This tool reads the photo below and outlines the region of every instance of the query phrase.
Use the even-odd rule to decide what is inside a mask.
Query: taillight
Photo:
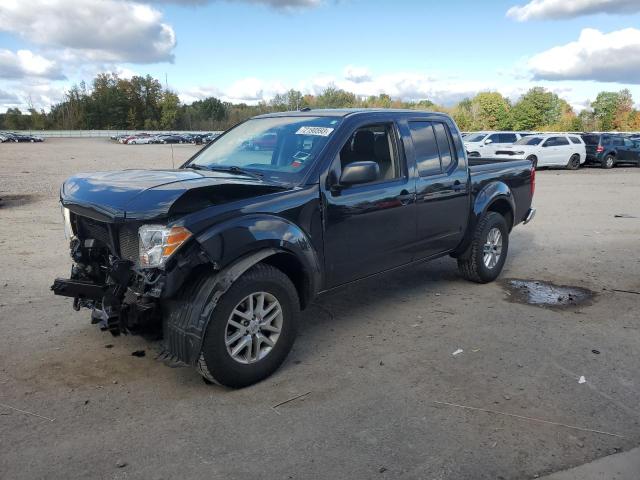
[[[530,182],[531,196],[533,199],[533,196],[535,192],[535,186],[536,172],[535,165],[532,165],[532,167],[530,177]]]
[[[598,145],[596,149],[597,154],[598,153],[602,153],[604,151],[604,147],[600,145]]]

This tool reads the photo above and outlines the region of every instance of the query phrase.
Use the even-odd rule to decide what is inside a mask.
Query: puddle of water
[[[570,286],[561,286],[548,282],[532,280],[509,279],[505,281],[505,288],[510,294],[510,300],[520,303],[524,303],[537,306],[561,308],[568,308],[580,305],[590,305],[595,293],[585,288]]]

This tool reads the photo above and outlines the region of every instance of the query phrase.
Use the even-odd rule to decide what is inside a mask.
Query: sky
[[[453,0],[441,1],[413,0],[0,0],[0,112],[12,107],[45,109],[62,99],[65,90],[84,79],[88,84],[98,72],[116,72],[123,77],[149,74],[165,83],[187,103],[209,96],[253,104],[293,88],[315,95],[330,85],[364,96],[385,93],[396,99],[416,101],[426,99],[448,106],[482,91],[498,91],[514,101],[532,86],[543,86],[564,98],[578,111],[588,107],[599,91],[629,89],[640,103],[640,0]]]

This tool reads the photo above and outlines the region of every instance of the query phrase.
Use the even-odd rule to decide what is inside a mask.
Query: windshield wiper
[[[196,164],[192,163],[188,165],[184,168],[188,168],[196,170],[209,170],[209,168]]]
[[[214,165],[205,167],[201,165],[198,165],[199,168],[203,168],[212,171],[216,171],[227,172],[249,176],[257,179],[262,180],[263,174],[255,172],[250,171],[237,166],[222,166]]]

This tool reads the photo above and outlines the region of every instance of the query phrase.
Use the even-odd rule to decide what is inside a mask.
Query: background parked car
[[[142,136],[136,137],[129,139],[126,143],[130,145],[145,144],[153,143],[152,140],[156,137],[154,136],[148,135],[150,136]]]
[[[43,142],[45,138],[36,135],[20,134],[13,132],[2,132],[0,135],[0,141],[4,143],[5,142],[32,142],[30,143],[39,142]]]
[[[616,134],[583,134],[582,137],[586,145],[587,157],[587,163],[593,165],[599,165],[603,168],[613,168],[615,165],[623,163],[632,163],[640,167],[640,138],[633,137],[628,137]]]
[[[495,155],[495,152],[505,146],[510,145],[522,138],[524,134],[517,132],[502,132],[489,131],[485,132],[479,132],[471,133],[462,139],[466,150],[469,156],[473,156],[490,157]]]
[[[584,142],[579,135],[563,134],[545,134],[541,135],[533,135],[524,137],[511,146],[507,146],[496,152],[496,157],[507,157],[531,160],[537,167],[560,166],[573,170],[577,169],[586,161],[586,150]]]
[[[181,144],[184,143],[188,143],[188,142],[182,135],[172,134],[170,135],[165,135],[161,137],[161,139],[160,143],[167,144],[173,144],[177,143]]]

